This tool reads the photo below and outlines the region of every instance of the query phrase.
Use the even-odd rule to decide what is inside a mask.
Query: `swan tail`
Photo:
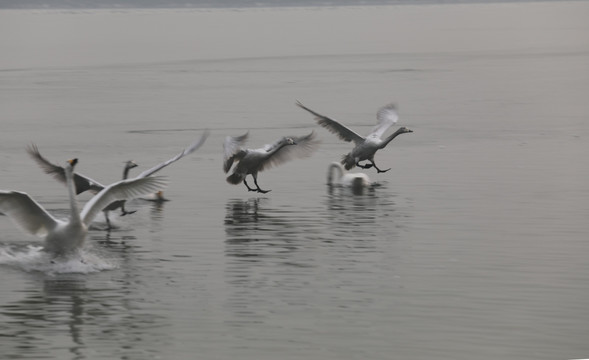
[[[356,162],[354,158],[350,153],[347,154],[342,156],[341,164],[344,165],[345,169],[348,170],[349,170],[356,166],[355,165]]]
[[[236,173],[231,174],[233,175],[228,176],[226,180],[227,180],[228,183],[236,185],[242,182],[244,178],[240,174]]]

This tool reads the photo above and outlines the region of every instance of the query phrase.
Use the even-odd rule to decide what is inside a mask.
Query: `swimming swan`
[[[341,164],[336,162],[334,162],[329,165],[328,169],[327,178],[327,182],[329,186],[337,185],[345,187],[350,187],[355,190],[359,190],[363,188],[372,185],[367,175],[363,173],[344,173],[344,170]],[[338,174],[334,182],[334,172]]]
[[[272,144],[259,149],[244,149],[243,147],[248,138],[249,132],[237,137],[227,136],[223,145],[224,151],[224,156],[223,169],[225,173],[229,172],[234,162],[239,162],[233,168],[232,174],[227,178],[227,182],[231,184],[238,184],[242,181],[249,191],[256,191],[260,193],[266,193],[271,190],[262,190],[257,183],[257,175],[259,171],[263,171],[279,165],[294,158],[301,158],[310,156],[318,147],[319,143],[315,138],[313,130],[309,135],[298,137],[284,137]],[[252,174],[256,188],[251,188],[246,181],[246,175]]]
[[[374,156],[377,150],[382,149],[397,136],[404,133],[411,133],[413,131],[403,126],[382,141],[381,137],[387,129],[398,121],[398,115],[394,104],[388,104],[379,109],[377,113],[377,125],[373,128],[371,133],[365,137],[359,135],[347,127],[335,120],[322,115],[304,106],[301,102],[297,101],[296,105],[309,112],[314,115],[318,124],[335,134],[341,139],[348,142],[354,141],[355,146],[351,152],[343,156],[341,162],[347,171],[356,166],[365,169],[374,167],[378,173],[385,172],[391,169],[382,170],[377,167],[374,161]],[[359,161],[367,160],[371,164],[360,164]]]
[[[23,192],[0,190],[0,210],[10,217],[13,222],[27,232],[45,238],[44,250],[56,256],[67,255],[82,247],[90,224],[96,215],[110,203],[116,200],[129,199],[153,192],[166,185],[165,181],[160,177],[137,178],[129,180],[122,180],[105,187],[89,200],[80,213],[75,199],[74,186],[74,168],[78,159],[73,159],[66,162],[64,169],[64,175],[69,196],[71,213],[68,220],[57,220],[27,194]]]
[[[153,202],[157,203],[161,203],[169,201],[169,199],[165,198],[163,194],[163,191],[157,191],[156,193],[150,194],[141,198],[141,200]]]
[[[58,165],[52,163],[41,155],[36,145],[33,144],[27,147],[27,152],[47,174],[51,175],[57,180],[65,184],[66,181],[64,168]],[[148,177],[185,156],[193,152],[203,145],[210,132],[205,131],[200,138],[187,147],[178,154],[170,159],[159,164],[137,175],[134,179],[138,179]],[[76,195],[86,191],[90,191],[95,194],[102,190],[105,186],[98,182],[84,175],[75,173],[73,179]],[[103,210],[109,230],[111,226],[108,214],[109,212],[121,208],[121,216],[134,213],[134,211],[129,212],[125,210],[124,206],[126,199],[109,203]],[[129,170],[139,165],[132,161],[126,161],[123,171],[123,180],[128,178]]]

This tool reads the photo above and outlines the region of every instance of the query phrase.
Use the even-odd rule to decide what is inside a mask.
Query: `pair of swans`
[[[66,162],[63,170],[70,203],[70,215],[68,220],[59,220],[55,218],[27,194],[23,192],[0,190],[0,210],[6,215],[18,226],[27,232],[45,239],[44,251],[56,256],[66,256],[70,255],[83,246],[88,231],[88,227],[98,213],[114,201],[130,199],[157,191],[166,185],[166,181],[161,177],[140,177],[119,181],[104,187],[93,197],[87,202],[80,212],[75,198],[75,177],[74,168],[77,163],[77,159],[73,159]]]
[[[67,172],[64,167],[54,164],[42,156],[35,145],[27,146],[27,152],[46,174],[53,176],[56,180],[64,184],[67,184],[65,173]],[[149,177],[169,165],[192,153],[202,146],[208,136],[209,132],[205,130],[201,137],[172,158],[144,171],[134,178],[137,179]],[[73,173],[73,185],[76,195],[88,191],[96,194],[105,188],[105,186],[89,177],[78,173]],[[134,213],[136,211],[125,211],[125,205],[126,199],[121,199],[108,204],[102,210],[105,217],[108,229],[112,229],[109,217],[109,212],[119,209],[121,209],[121,216]],[[127,179],[130,170],[138,166],[134,161],[127,161],[124,166],[122,180]],[[156,201],[165,201],[160,188],[153,194],[147,194],[149,200],[153,199]]]
[[[159,201],[164,201],[161,189],[167,185],[162,177],[150,176],[198,149],[204,142],[209,134],[206,130],[199,139],[170,159],[147,170],[132,179],[128,179],[129,170],[138,166],[132,161],[126,162],[123,172],[123,179],[110,185],[106,186],[86,176],[74,172],[74,168],[77,163],[77,159],[67,161],[64,166],[55,165],[43,157],[36,146],[32,145],[26,149],[29,154],[45,172],[66,185],[70,203],[70,217],[66,220],[59,220],[55,218],[27,194],[23,192],[0,190],[0,211],[6,215],[18,226],[27,232],[45,239],[44,251],[56,256],[66,256],[74,252],[83,246],[89,226],[99,212],[104,212],[109,227],[108,212],[120,208],[123,214],[130,214],[124,208],[125,200],[156,194],[155,198]],[[86,191],[96,193],[79,212],[75,196]]]
[[[375,163],[374,158],[376,151],[383,149],[395,138],[401,134],[414,132],[406,127],[400,128],[384,139],[380,139],[386,130],[398,121],[398,114],[395,105],[391,103],[380,108],[377,112],[377,124],[367,136],[363,137],[339,122],[326,116],[320,114],[306,107],[298,100],[296,105],[314,115],[318,124],[336,135],[342,140],[349,142],[354,142],[355,146],[350,153],[346,154],[342,158],[341,164],[344,165],[346,170],[349,170],[356,166],[365,169],[373,167],[380,173],[388,171],[391,169],[380,170]],[[370,163],[360,164],[360,161],[367,161]]]
[[[227,136],[223,145],[224,151],[223,169],[225,173],[229,172],[234,163],[236,163],[230,176],[226,179],[228,183],[233,184],[243,183],[249,191],[256,191],[260,193],[266,193],[271,190],[262,190],[259,186],[257,180],[258,172],[263,171],[292,159],[310,156],[317,148],[319,143],[315,138],[314,132],[306,136],[297,138],[283,137],[273,144],[257,149],[247,149],[243,147],[250,133],[235,137]],[[391,170],[389,169],[381,170],[374,161],[375,152],[384,148],[395,138],[401,134],[414,132],[406,127],[400,128],[384,139],[380,139],[386,130],[399,120],[395,104],[388,104],[380,108],[377,113],[377,124],[367,136],[363,137],[339,122],[326,116],[320,114],[304,106],[301,102],[297,101],[296,105],[314,115],[318,124],[335,134],[341,139],[348,142],[354,142],[355,146],[350,153],[343,156],[341,163],[347,171],[356,166],[364,169],[375,168],[379,174]],[[365,177],[358,175],[354,175],[357,179],[353,181],[358,186],[365,186],[370,182],[363,173]],[[344,170],[340,168],[340,184],[350,178],[351,174],[342,175]],[[246,180],[247,175],[252,175],[254,182],[255,188],[249,186]],[[334,168],[333,164],[329,169],[329,175]],[[361,165],[361,161],[369,161]]]

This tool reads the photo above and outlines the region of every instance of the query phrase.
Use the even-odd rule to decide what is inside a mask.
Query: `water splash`
[[[77,273],[86,274],[115,269],[118,266],[114,262],[103,258],[87,249],[80,250],[76,254],[63,258],[57,258],[43,251],[43,247],[31,245],[23,246],[0,245],[0,266],[5,266],[21,270],[27,272],[41,272],[50,275],[69,273]]]

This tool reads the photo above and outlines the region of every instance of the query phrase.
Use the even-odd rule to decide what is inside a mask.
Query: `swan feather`
[[[349,142],[353,142],[358,145],[364,141],[364,137],[363,137],[339,122],[326,116],[320,114],[304,106],[300,101],[296,101],[296,105],[309,112],[315,116],[315,119],[319,125],[325,128],[336,135],[342,140]]]
[[[147,177],[122,180],[112,184],[106,187],[86,203],[80,215],[84,224],[89,225],[98,213],[111,203],[118,200],[123,200],[140,197],[140,196],[155,192],[166,186],[167,182],[164,177],[158,176],[153,177]]]
[[[49,231],[57,226],[58,221],[26,193],[15,191],[8,191],[0,190],[0,210],[6,215],[18,226],[29,233],[43,238]]]

